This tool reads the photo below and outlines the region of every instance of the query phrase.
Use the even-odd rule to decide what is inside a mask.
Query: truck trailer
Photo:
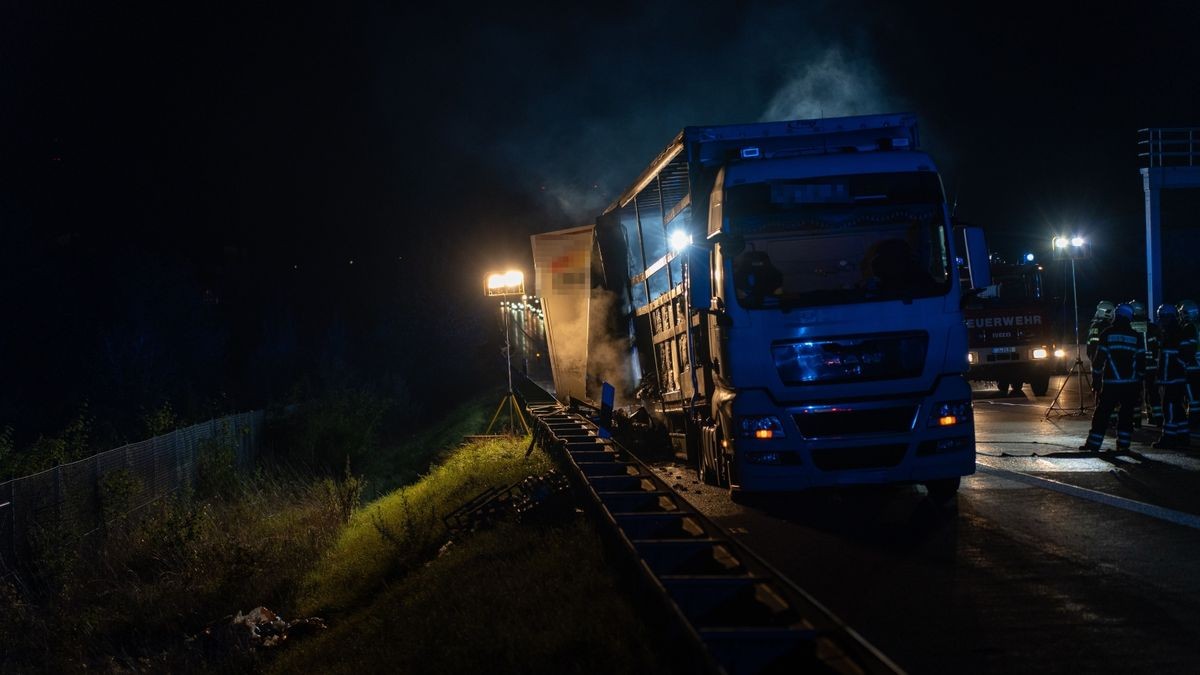
[[[705,482],[727,486],[735,499],[749,493],[803,490],[811,487],[906,483],[924,484],[934,499],[949,499],[975,466],[975,442],[960,280],[954,263],[959,256],[941,181],[931,157],[920,150],[917,120],[908,113],[684,128],[593,224],[533,236],[537,291],[542,297],[557,395],[596,399],[601,380],[618,382],[627,395],[619,403],[665,425],[679,455],[688,457]],[[975,270],[987,269],[986,253],[966,251]]]

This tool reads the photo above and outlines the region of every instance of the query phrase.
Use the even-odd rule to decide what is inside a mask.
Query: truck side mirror
[[[965,255],[971,282],[972,288],[983,289],[991,285],[990,266],[985,236],[982,229],[978,227],[958,227],[955,231],[960,234],[965,246]]]

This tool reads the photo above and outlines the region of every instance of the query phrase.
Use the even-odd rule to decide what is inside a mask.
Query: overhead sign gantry
[[[1161,262],[1161,212],[1160,193],[1161,189],[1200,188],[1200,127],[1185,128],[1149,128],[1139,130],[1139,156],[1146,165],[1141,168],[1145,197],[1147,275],[1149,308],[1159,307],[1163,299],[1163,280]]]

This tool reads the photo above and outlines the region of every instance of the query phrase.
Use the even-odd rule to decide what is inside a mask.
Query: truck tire
[[[928,497],[936,506],[944,506],[949,504],[954,501],[961,483],[961,477],[950,478],[927,481],[924,484],[928,493]]]
[[[997,390],[1001,396],[1007,396],[1010,384],[1007,380],[997,380],[996,385]]]
[[[703,427],[700,434],[701,437],[697,453],[697,477],[704,484],[715,486],[720,484],[720,476],[717,453],[719,452],[719,442],[717,438],[718,432],[715,427]]]
[[[1049,375],[1045,376],[1038,376],[1030,381],[1031,392],[1037,396],[1044,396],[1048,393],[1049,383]]]

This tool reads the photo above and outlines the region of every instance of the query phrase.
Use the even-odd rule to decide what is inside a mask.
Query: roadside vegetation
[[[99,494],[107,525],[95,533],[42,530],[35,534],[36,563],[18,578],[0,579],[0,672],[337,672],[372,671],[432,673],[489,672],[601,673],[670,670],[654,647],[654,632],[644,627],[606,563],[598,535],[584,517],[569,512],[554,525],[504,523],[493,529],[467,534],[450,543],[442,518],[487,488],[504,486],[552,468],[541,452],[524,457],[528,439],[495,439],[462,444],[462,435],[482,429],[494,400],[481,398],[418,434],[387,441],[386,404],[349,395],[299,412],[269,430],[270,452],[254,475],[238,475],[230,448],[206,447],[193,488],[129,514],[129,499],[138,492],[135,476],[118,470],[104,477]],[[233,616],[263,605],[287,619],[320,616],[329,629],[311,631],[272,649],[251,649],[228,630]]]

